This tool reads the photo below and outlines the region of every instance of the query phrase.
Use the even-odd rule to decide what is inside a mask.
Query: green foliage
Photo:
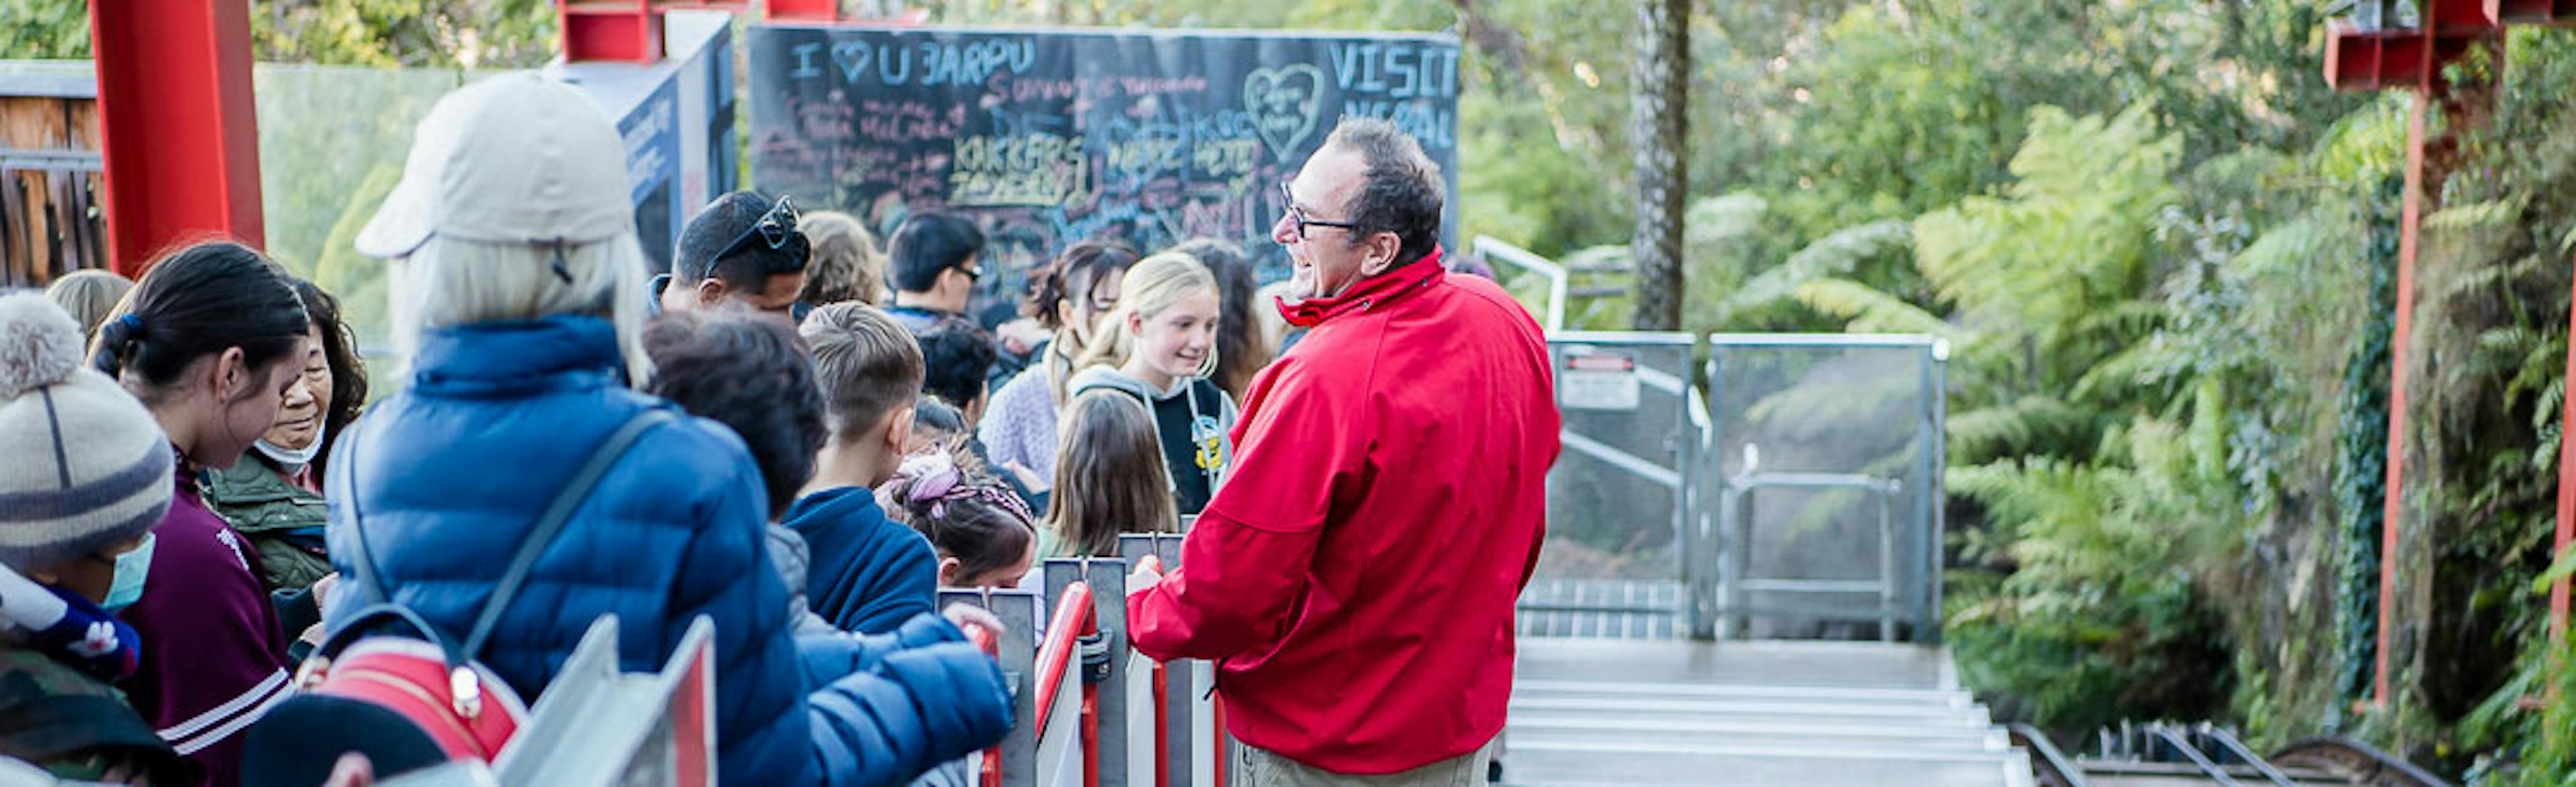
[[[2085,465],[2045,458],[1953,468],[1946,482],[1951,489],[1983,502],[1997,521],[2014,523],[1998,554],[1972,555],[2014,565],[1997,586],[1957,586],[1948,629],[1966,681],[1984,691],[2006,693],[2006,702],[2040,724],[2071,728],[2091,727],[2123,718],[2205,718],[2224,694],[2226,675],[2212,667],[2225,643],[2211,611],[2195,587],[2198,557],[2213,532],[2194,527],[2207,519],[2209,473],[2199,466],[2192,437],[2172,423],[2143,417],[2119,433],[2134,460],[2123,464]]]
[[[554,55],[558,10],[546,0],[260,0],[252,10],[253,32],[263,60],[413,68],[523,68],[541,65]]]
[[[90,56],[88,11],[86,3],[75,0],[13,0],[9,12],[0,16],[0,58],[21,59],[84,59]]]

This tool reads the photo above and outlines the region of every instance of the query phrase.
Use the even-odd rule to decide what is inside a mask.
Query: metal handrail
[[[2410,763],[2369,745],[2339,736],[2302,739],[2277,749],[2270,759],[2296,765],[2314,765],[2322,763],[2329,771],[2346,772],[2375,784],[2411,785],[2417,787],[2450,787],[2450,783]],[[2353,760],[2360,760],[2360,767],[2355,767]]]
[[[1078,638],[1097,635],[1090,589],[1087,583],[1077,582],[1068,585],[1049,623],[1047,635],[1038,652],[1039,681],[1036,702],[1036,729],[1039,735],[1045,734],[1053,703],[1074,658],[1078,658]]]
[[[2205,738],[2214,742],[2237,760],[2251,767],[2266,779],[2282,787],[2295,787],[2295,782],[2250,749],[2225,729],[2203,722],[2196,731]]]
[[[2028,724],[2015,722],[2006,726],[2007,733],[2015,744],[2023,747],[2035,755],[2036,765],[2047,769],[2048,775],[2055,778],[2055,782],[2041,781],[2061,787],[2090,787],[2081,768],[2074,765],[2053,743],[2046,735]]]
[[[2192,764],[2200,769],[2215,782],[2223,787],[2238,787],[2238,783],[2221,767],[2207,757],[2182,736],[2176,734],[2174,729],[2160,723],[2151,726],[2146,730],[2148,734],[2167,743]]]
[[[1480,235],[1473,240],[1472,247],[1475,252],[1490,259],[1501,261],[1534,271],[1549,279],[1549,299],[1542,324],[1546,330],[1555,331],[1563,328],[1568,295],[1569,272],[1563,266],[1533,252],[1489,236]]]

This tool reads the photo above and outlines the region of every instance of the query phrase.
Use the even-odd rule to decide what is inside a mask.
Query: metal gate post
[[[1037,686],[1035,663],[1038,640],[1037,630],[1042,617],[1038,595],[1024,591],[987,590],[942,590],[939,594],[939,607],[960,603],[984,608],[999,618],[1005,628],[998,642],[998,655],[1012,698],[1016,723],[1000,744],[1002,787],[1035,787],[1038,783],[1035,708]]]
[[[1162,665],[1164,688],[1160,712],[1162,726],[1153,736],[1164,743],[1154,770],[1163,775],[1162,787],[1173,787],[1177,784],[1205,784],[1193,781],[1200,747],[1195,744],[1200,723],[1194,702],[1198,686],[1195,660],[1176,660]],[[1167,572],[1180,568],[1183,537],[1177,534],[1122,534],[1119,539],[1120,554],[1130,565],[1148,554],[1158,556]]]
[[[1129,785],[1130,710],[1127,687],[1131,677],[1125,601],[1126,561],[1117,559],[1083,557],[1071,559],[1048,559],[1043,567],[1046,598],[1059,600],[1066,587],[1079,580],[1092,588],[1095,621],[1108,666],[1105,681],[1090,682],[1089,656],[1082,657],[1087,694],[1095,703],[1098,732],[1095,749],[1084,754],[1097,763],[1098,785],[1117,787]]]

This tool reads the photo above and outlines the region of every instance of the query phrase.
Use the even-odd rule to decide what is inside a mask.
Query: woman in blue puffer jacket
[[[414,347],[408,390],[381,401],[339,442],[332,464],[350,469],[328,480],[330,552],[343,578],[357,578],[354,531],[363,530],[384,595],[461,638],[543,509],[604,439],[640,411],[671,406],[628,388],[646,375],[634,338],[643,313],[643,256],[634,235],[620,136],[585,96],[529,73],[485,79],[444,97],[421,124],[403,179],[357,239],[361,252],[394,260],[397,342]],[[650,429],[612,466],[537,560],[481,655],[517,692],[536,697],[598,615],[618,616],[622,666],[629,671],[658,669],[696,615],[716,622],[718,759],[723,784],[893,784],[1000,738],[1010,725],[1007,694],[999,668],[944,621],[920,617],[895,643],[850,659],[848,674],[807,676],[785,619],[787,593],[765,550],[766,504],[758,471],[739,438],[714,422],[685,417]],[[328,607],[334,629],[380,591],[343,580]]]

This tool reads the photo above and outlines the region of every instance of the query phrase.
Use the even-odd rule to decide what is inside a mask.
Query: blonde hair
[[[806,238],[811,250],[804,284],[798,296],[799,301],[819,305],[848,301],[878,305],[885,295],[884,257],[873,234],[856,218],[841,212],[826,211],[803,214],[798,228]]]
[[[1212,272],[1196,258],[1187,254],[1166,251],[1149,256],[1128,269],[1124,277],[1119,305],[1102,319],[1108,329],[1097,332],[1092,342],[1072,366],[1076,370],[1096,365],[1123,366],[1133,354],[1135,341],[1126,326],[1131,316],[1149,319],[1192,295],[1203,293],[1222,297]],[[1219,355],[1212,346],[1195,375],[1206,378],[1216,370]]]
[[[45,297],[71,315],[80,326],[85,341],[95,337],[98,325],[115,310],[118,304],[134,286],[134,282],[118,274],[103,269],[83,269],[71,272],[53,281],[45,291]]]
[[[1081,394],[1068,404],[1059,435],[1056,468],[1048,511],[1042,526],[1055,535],[1059,550],[1068,556],[1117,557],[1119,533],[1179,532],[1177,512],[1160,437],[1153,416],[1137,398],[1125,392],[1095,389]]]
[[[408,355],[416,351],[422,331],[486,322],[536,319],[564,315],[604,317],[611,324],[631,385],[641,386],[648,381],[652,366],[641,345],[642,327],[648,308],[643,272],[649,266],[639,243],[630,231],[604,241],[555,244],[508,242],[496,243],[433,237],[409,256],[393,260],[393,326],[396,344]]]

